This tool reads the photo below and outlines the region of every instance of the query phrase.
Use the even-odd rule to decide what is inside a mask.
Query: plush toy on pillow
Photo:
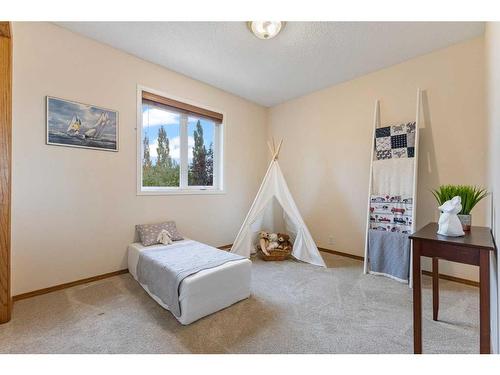
[[[158,235],[157,240],[157,242],[165,245],[169,245],[173,243],[171,236],[171,235],[167,230],[163,229]]]

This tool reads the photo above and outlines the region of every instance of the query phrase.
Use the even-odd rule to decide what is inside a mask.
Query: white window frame
[[[136,128],[137,148],[137,195],[174,195],[197,194],[225,194],[224,185],[224,171],[225,165],[224,158],[225,128],[226,116],[224,112],[218,109],[197,103],[188,99],[182,98],[140,85],[137,85],[137,124]],[[142,104],[142,96],[143,91],[147,92],[202,108],[223,114],[223,121],[220,125],[215,125],[214,144],[214,177],[213,186],[187,186],[188,159],[181,155],[188,155],[187,143],[181,143],[180,187],[142,187],[142,159],[143,155],[142,144],[142,131],[143,127]],[[181,135],[181,139],[187,139],[187,116],[181,116],[180,131]]]

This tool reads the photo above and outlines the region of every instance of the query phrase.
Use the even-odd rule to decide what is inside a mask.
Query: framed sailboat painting
[[[118,151],[118,112],[113,110],[53,97],[47,96],[47,145],[53,145],[75,147],[111,151]]]

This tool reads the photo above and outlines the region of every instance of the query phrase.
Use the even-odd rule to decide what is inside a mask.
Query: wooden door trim
[[[12,157],[11,153],[12,127],[12,49],[11,26],[9,22],[4,22],[0,21],[0,323],[5,323],[9,321],[11,317],[12,302],[11,293],[11,179],[11,173]]]
[[[1,21],[0,22],[0,37],[12,38],[11,37],[11,31],[10,24],[9,22]]]

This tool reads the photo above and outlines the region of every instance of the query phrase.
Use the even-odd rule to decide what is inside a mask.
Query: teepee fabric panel
[[[265,229],[256,224],[261,220],[267,206],[272,203],[273,198],[277,200],[283,210],[286,227],[288,232],[294,240],[292,254],[296,259],[312,264],[325,267],[326,266],[313,239],[304,222],[289,190],[281,170],[277,161],[273,160],[270,165],[257,195],[232,247],[231,252],[244,256],[249,257],[254,246],[254,242],[259,231]]]

